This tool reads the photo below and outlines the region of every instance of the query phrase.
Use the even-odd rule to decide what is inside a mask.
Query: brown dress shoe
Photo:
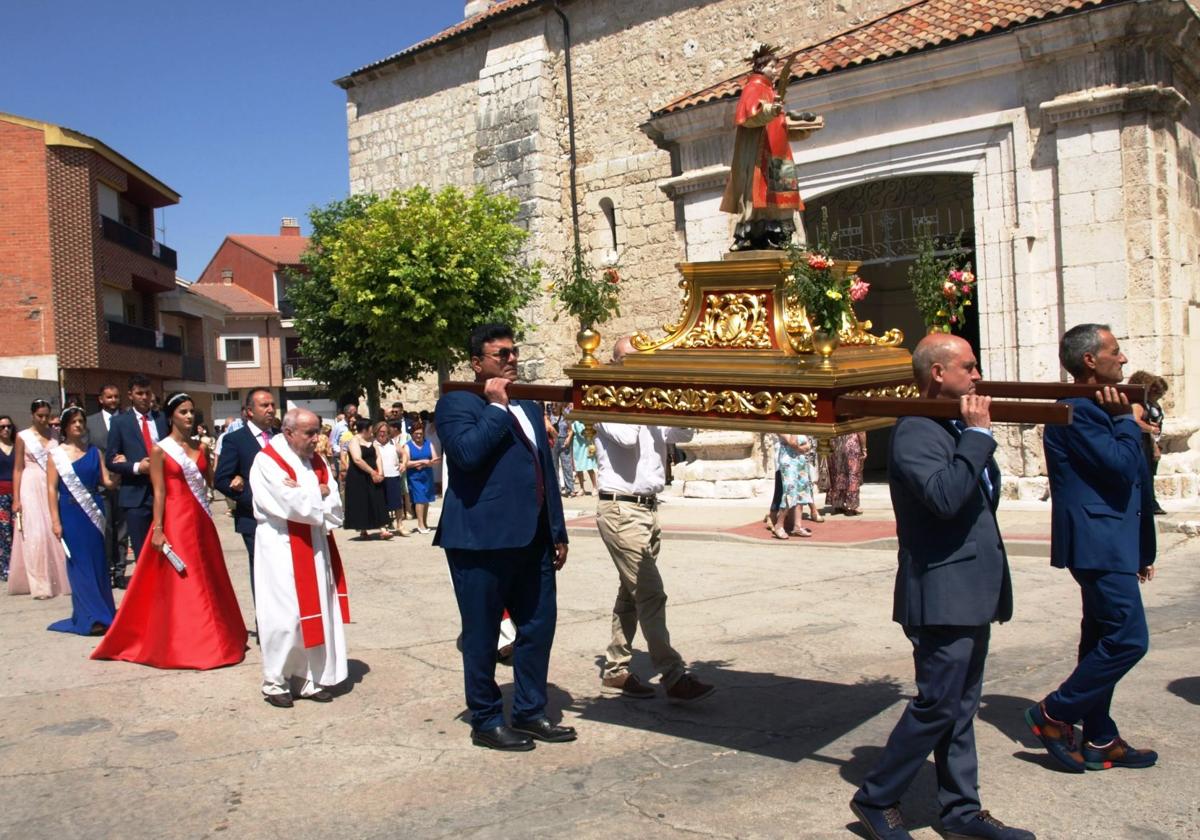
[[[712,694],[715,690],[714,686],[702,682],[686,672],[678,681],[666,689],[666,692],[669,702],[679,704],[689,703],[704,699]]]
[[[655,689],[641,682],[635,674],[627,671],[612,676],[603,678],[602,682],[601,693],[606,695],[623,696],[635,699],[650,699],[656,696]]]
[[[273,706],[280,708],[292,708],[294,704],[293,699],[290,694],[264,694],[264,700]]]

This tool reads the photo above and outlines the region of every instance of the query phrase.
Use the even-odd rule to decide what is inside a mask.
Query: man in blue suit
[[[256,456],[268,444],[273,433],[276,406],[272,392],[268,388],[257,387],[250,390],[246,396],[243,408],[244,425],[225,436],[213,480],[215,489],[234,501],[235,531],[242,535],[248,556],[251,590],[254,598],[254,551],[256,524],[253,508],[253,499],[249,481],[250,470]]]
[[[470,361],[477,382],[484,385],[484,396],[462,391],[446,393],[437,403],[438,430],[450,480],[433,544],[445,549],[461,617],[466,699],[472,715],[472,743],[500,750],[530,750],[534,739],[549,742],[573,741],[576,735],[574,728],[552,724],[545,716],[548,664],[557,618],[555,573],[567,562],[568,542],[554,464],[539,405],[510,400],[506,388],[516,379],[518,353],[511,328],[502,324],[487,324],[473,330],[469,342]],[[499,626],[506,607],[517,629],[513,658],[515,690],[510,725],[506,727],[501,694],[494,677]]]
[[[1148,649],[1149,636],[1138,584],[1153,579],[1156,544],[1151,478],[1141,448],[1141,430],[1132,417],[1129,401],[1112,387],[1123,380],[1122,367],[1127,361],[1108,325],[1082,324],[1067,331],[1060,341],[1060,362],[1078,383],[1096,386],[1095,400],[1080,397],[1064,401],[1074,405],[1074,422],[1069,426],[1047,428],[1043,439],[1052,498],[1052,566],[1068,568],[1081,589],[1083,615],[1077,667],[1064,683],[1025,715],[1028,724],[1058,763],[1073,772],[1121,767],[1144,768],[1156,764],[1157,752],[1130,747],[1122,738],[1109,713],[1115,684],[1139,661]],[[1074,724],[1082,721],[1083,747],[1076,744]]]
[[[896,519],[899,548],[893,615],[913,645],[917,691],[890,735],[882,756],[849,804],[871,840],[910,840],[897,805],[932,751],[936,764],[941,823],[945,838],[991,838],[995,840],[1035,840],[1032,832],[1007,826],[981,808],[978,791],[978,767],[973,726],[980,699],[991,622],[1011,619],[1013,606],[1010,572],[995,514],[999,502],[1000,474],[993,456],[996,446],[990,427],[990,399],[975,394],[975,383],[981,378],[972,348],[962,337],[938,333],[922,339],[913,353],[914,376],[923,396],[958,401],[962,420],[947,421],[905,416],[895,426],[890,449],[889,486]]]
[[[150,477],[150,452],[156,442],[168,434],[166,421],[160,413],[151,409],[154,396],[149,378],[141,374],[134,374],[128,380],[128,396],[131,406],[130,410],[111,418],[106,442],[105,459],[109,470],[121,475],[121,484],[117,494],[118,504],[135,557],[139,555],[149,532],[152,518],[153,492]],[[114,572],[114,584],[123,588],[125,584],[123,573]]]

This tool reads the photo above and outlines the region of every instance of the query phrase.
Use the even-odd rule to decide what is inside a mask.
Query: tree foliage
[[[447,187],[435,193],[423,186],[381,197],[357,196],[312,211],[313,236],[305,262],[309,274],[296,301],[302,353],[313,360],[306,372],[329,384],[354,382],[369,393],[456,364],[466,358],[466,338],[473,326],[488,320],[506,321],[520,330],[519,310],[535,296],[540,274],[521,257],[521,248],[529,234],[515,223],[519,206],[516,199]]]

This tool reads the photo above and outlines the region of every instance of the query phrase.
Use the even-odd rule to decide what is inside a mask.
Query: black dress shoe
[[[322,703],[329,703],[334,699],[332,694],[324,688],[322,688],[311,694],[301,695],[301,699]]]
[[[294,704],[290,694],[264,694],[264,700],[273,706],[280,708],[292,708]]]
[[[507,726],[502,725],[488,730],[472,730],[471,739],[474,745],[502,751],[526,751],[535,749],[533,741],[528,736],[520,734]]]
[[[567,742],[576,740],[577,734],[575,728],[553,724],[545,717],[536,720],[519,723],[513,723],[511,728],[516,732],[525,734],[537,740],[548,742]]]

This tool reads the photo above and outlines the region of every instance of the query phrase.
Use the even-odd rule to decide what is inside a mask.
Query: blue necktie
[[[987,499],[990,502],[993,497],[994,489],[988,470],[987,464],[985,464],[980,477]],[[952,420],[951,424],[958,433],[960,438],[967,428],[962,420]]]

